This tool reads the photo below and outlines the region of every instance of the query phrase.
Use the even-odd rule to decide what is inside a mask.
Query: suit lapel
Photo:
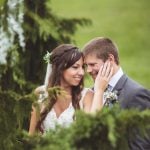
[[[125,83],[126,83],[126,82],[128,78],[125,74],[119,79],[119,80],[116,85],[113,89],[113,91],[117,91],[118,92],[117,96],[118,94],[118,99],[120,95]]]

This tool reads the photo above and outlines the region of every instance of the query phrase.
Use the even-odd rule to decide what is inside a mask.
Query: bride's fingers
[[[108,77],[111,69],[110,65],[110,61],[109,63],[108,61],[106,70],[105,75],[107,77]]]
[[[108,80],[110,80],[111,76],[112,78],[113,72],[113,67],[111,67],[110,70],[108,77]]]
[[[111,66],[110,62],[106,61],[108,62],[106,62],[101,66],[97,76],[97,78],[101,78],[102,77],[108,79],[106,78],[110,78],[110,76],[112,76]]]
[[[102,73],[101,72],[102,76],[106,76],[106,73],[108,62],[105,62],[103,66]]]

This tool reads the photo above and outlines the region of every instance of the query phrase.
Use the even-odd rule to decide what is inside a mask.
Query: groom
[[[119,59],[118,50],[117,46],[111,39],[103,37],[98,37],[93,39],[86,44],[85,45],[83,49],[83,51],[85,59],[85,63],[87,66],[87,71],[92,77],[95,81],[95,79],[101,66],[108,60],[109,60],[113,68],[113,75],[109,83],[109,87],[111,87],[111,91],[117,91],[118,93],[118,99],[122,108],[139,108],[140,110],[149,109],[150,107],[150,91],[146,89],[136,82],[127,76],[123,71],[120,65]],[[131,149],[135,150],[139,148],[143,150],[147,149],[144,147],[149,147],[150,145],[150,140],[146,143],[145,141],[143,142],[137,140],[136,142],[138,143],[134,144],[131,141],[129,144]]]

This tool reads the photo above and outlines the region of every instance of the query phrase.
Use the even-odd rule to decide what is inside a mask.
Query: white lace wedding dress
[[[70,103],[69,107],[62,112],[59,116],[58,118],[56,115],[56,113],[53,107],[50,112],[47,115],[41,126],[44,132],[46,132],[51,129],[55,129],[57,124],[58,125],[59,125],[63,127],[67,127],[74,121],[73,118],[75,111],[74,106],[73,108],[72,103]],[[80,108],[83,109],[83,98],[88,90],[89,90],[88,88],[84,88],[82,92],[82,97],[79,104],[80,104]]]

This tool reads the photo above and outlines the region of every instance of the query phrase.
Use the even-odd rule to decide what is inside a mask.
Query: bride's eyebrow
[[[79,62],[77,62],[72,65],[74,66],[79,66],[84,65],[79,63]]]
[[[74,64],[72,65],[74,66],[80,66],[80,64],[76,63]]]

